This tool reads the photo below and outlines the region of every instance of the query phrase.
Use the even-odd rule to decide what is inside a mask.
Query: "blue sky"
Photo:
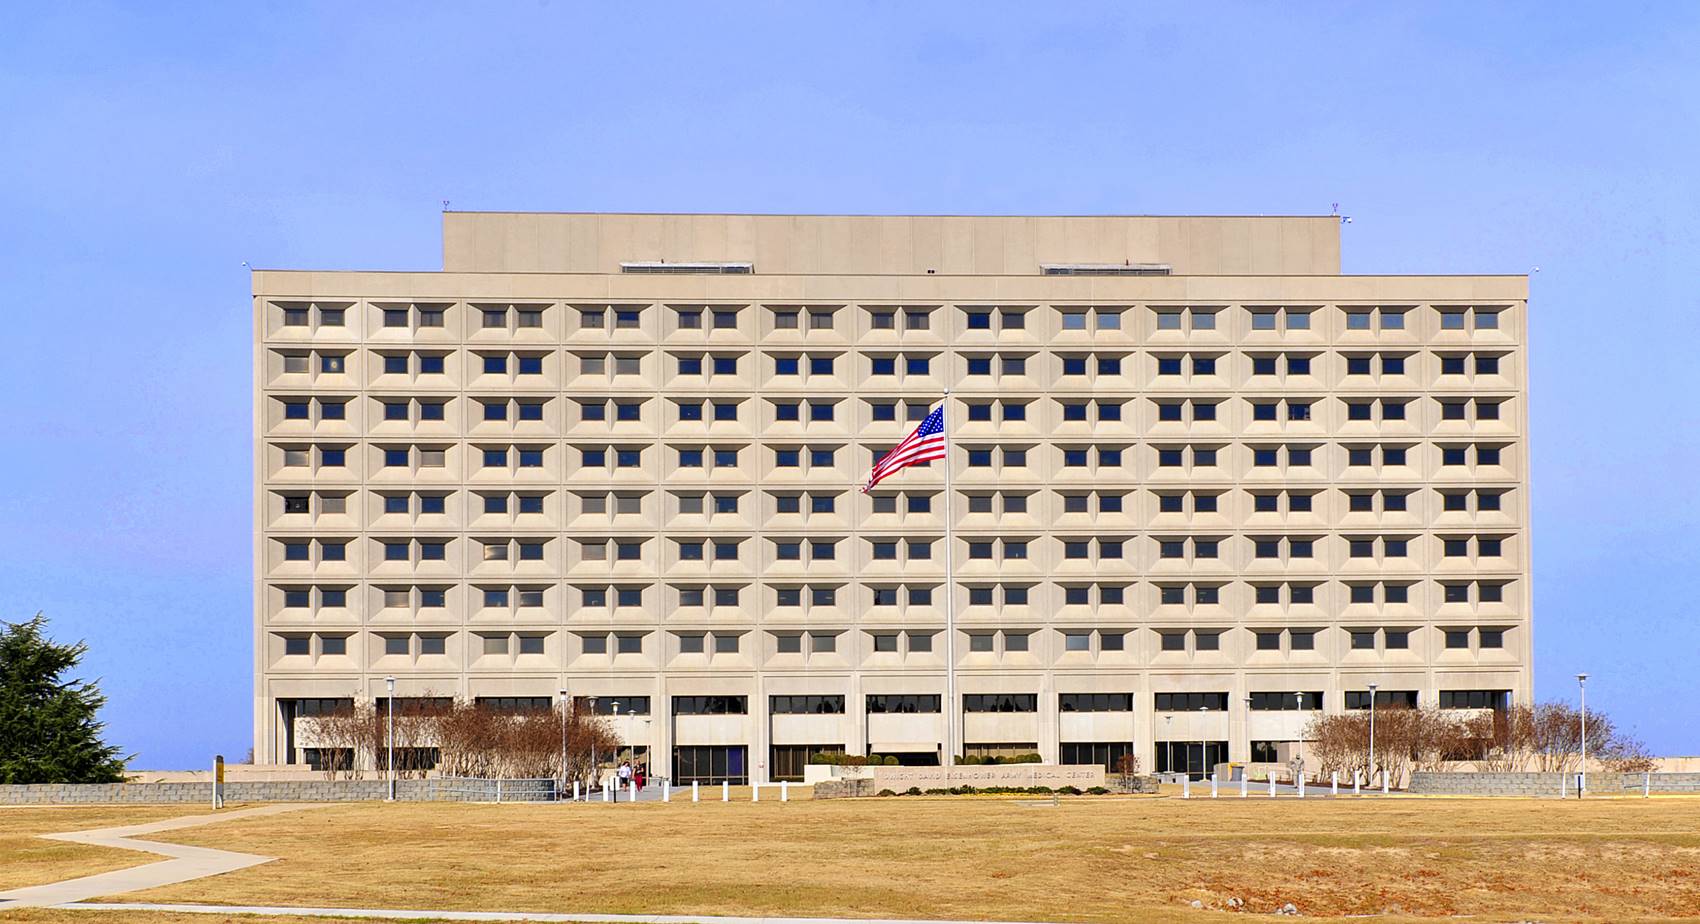
[[[1575,671],[1591,671],[1590,697],[1664,753],[1700,753],[1693,716],[1700,635],[1687,586],[1696,567],[1696,409],[1690,400],[1700,253],[1700,4],[1598,4],[734,4],[86,4],[12,4],[0,17],[0,366],[10,399],[0,403],[0,619],[48,611],[58,635],[90,641],[89,673],[105,678],[112,736],[148,767],[202,765],[215,751],[240,756],[250,743],[250,377],[248,280],[244,267],[438,269],[441,200],[461,209],[969,213],[1318,213],[1342,203],[1345,270],[1356,273],[1540,272],[1533,277],[1531,379],[1537,694],[1573,696]]]

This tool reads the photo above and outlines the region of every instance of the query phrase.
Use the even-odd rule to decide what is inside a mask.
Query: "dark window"
[[[866,711],[871,714],[903,714],[940,713],[941,697],[935,694],[879,694],[866,696]]]
[[[993,712],[1012,713],[1037,712],[1037,694],[994,693],[996,694],[964,694],[962,698],[964,712],[973,713],[986,713]]]
[[[1485,709],[1504,710],[1510,707],[1510,690],[1442,690],[1439,694],[1439,705],[1441,709]]]
[[[1059,697],[1059,712],[1132,712],[1132,693],[1061,693]]]
[[[1321,711],[1323,694],[1319,691],[1291,692],[1281,692],[1251,692],[1250,701],[1250,711]]]
[[[1226,711],[1228,693],[1198,693],[1155,693],[1154,698],[1154,709],[1159,712],[1207,711]]]
[[[845,710],[845,697],[841,695],[778,695],[770,697],[770,714],[843,714]]]
[[[1379,690],[1373,695],[1376,708],[1395,707],[1415,708],[1417,704],[1417,691]],[[1370,705],[1370,693],[1366,691],[1345,691],[1345,708],[1349,710],[1368,709]]]

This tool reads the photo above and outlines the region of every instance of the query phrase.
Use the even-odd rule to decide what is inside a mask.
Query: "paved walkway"
[[[189,904],[143,904],[75,903],[62,906],[69,909],[111,911],[133,910],[230,915],[294,915],[298,916],[493,922],[509,921],[560,922],[567,924],[1015,924],[1010,922],[927,920],[715,916],[711,915],[655,915],[500,912],[340,908],[302,908],[283,906],[232,906]]]
[[[137,825],[42,835],[50,839],[161,854],[171,859],[64,881],[0,892],[0,910],[18,907],[59,905],[84,901],[89,898],[173,884],[232,871],[268,862],[274,858],[214,849],[134,839],[140,836],[246,817],[263,816],[323,807],[321,803],[272,805],[177,818]]]

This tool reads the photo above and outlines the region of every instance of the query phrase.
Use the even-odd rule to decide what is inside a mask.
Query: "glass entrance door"
[[[1216,765],[1228,761],[1228,747],[1226,741],[1157,741],[1157,772],[1183,772],[1196,781],[1206,779]]]

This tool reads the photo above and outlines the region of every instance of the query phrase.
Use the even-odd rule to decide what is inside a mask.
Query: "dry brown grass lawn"
[[[212,811],[194,806],[122,806],[103,805],[66,807],[0,807],[0,891],[137,865],[157,858],[125,850],[88,846],[38,838],[39,834],[133,824]]]
[[[1220,909],[1236,897],[1252,912],[1269,912],[1290,900],[1309,918],[1377,913],[1383,920],[1467,915],[1482,920],[1638,920],[1700,917],[1700,799],[1570,801],[1442,799],[1288,800],[1064,799],[1058,807],[971,796],[967,798],[619,805],[354,804],[283,817],[247,819],[163,835],[174,841],[280,856],[282,861],[212,879],[123,896],[130,901],[476,910],[1102,921],[1200,919],[1190,901]]]

